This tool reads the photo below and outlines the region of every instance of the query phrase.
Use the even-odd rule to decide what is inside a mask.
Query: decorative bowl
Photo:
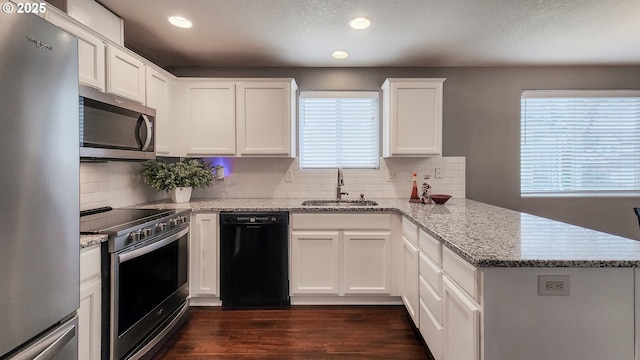
[[[431,198],[436,204],[443,204],[447,202],[451,197],[451,195],[441,194],[433,194],[432,193]]]

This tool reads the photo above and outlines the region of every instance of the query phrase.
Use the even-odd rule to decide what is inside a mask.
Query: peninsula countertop
[[[302,206],[303,199],[195,199],[188,203],[174,203],[166,201],[136,205],[131,208],[189,209],[195,212],[240,211],[279,211],[302,212],[356,212],[361,213],[384,212],[399,213],[409,219],[470,263],[480,267],[640,267],[640,241],[633,240],[483,203],[471,200],[453,198],[443,205],[412,204],[405,199],[375,199],[379,206]]]

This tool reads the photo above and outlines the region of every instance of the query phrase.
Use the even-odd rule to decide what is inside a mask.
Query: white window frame
[[[520,191],[522,197],[589,197],[618,196],[633,197],[640,196],[640,90],[523,90],[521,100]],[[598,98],[604,98],[597,106],[594,100]],[[542,102],[549,99],[547,105]]]
[[[348,169],[355,169],[372,170],[379,169],[380,163],[380,111],[379,92],[375,91],[301,91],[299,95],[299,127],[298,131],[299,147],[299,163],[300,169],[306,170],[319,169],[333,169],[337,167]],[[370,158],[368,158],[369,162],[357,165],[345,163],[340,163],[341,159],[336,159],[336,164],[327,165],[311,164],[310,161],[305,161],[305,141],[306,137],[305,132],[305,117],[304,113],[305,109],[305,99],[326,99],[328,98],[347,99],[351,98],[370,99],[375,99],[375,109],[373,112],[374,117],[371,120],[372,127],[368,129],[375,133],[375,140],[373,134],[370,134],[369,139],[372,143]],[[338,139],[335,146],[339,147],[343,143],[343,139]],[[340,123],[340,118],[336,120]],[[336,156],[341,157],[338,153]]]

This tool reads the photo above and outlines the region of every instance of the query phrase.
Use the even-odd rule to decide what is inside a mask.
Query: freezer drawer
[[[49,331],[37,337],[24,348],[17,353],[5,358],[8,360],[36,360],[40,359],[63,360],[78,359],[78,318],[75,314],[72,318]]]

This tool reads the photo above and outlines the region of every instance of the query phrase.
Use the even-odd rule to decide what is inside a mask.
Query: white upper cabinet
[[[442,155],[442,105],[443,83],[445,79],[387,79],[383,84],[383,157],[412,157],[435,156]]]
[[[105,65],[105,51],[106,45],[100,38],[84,30],[79,26],[73,23],[63,14],[49,6],[45,14],[45,19],[51,23],[68,32],[76,36],[78,40],[78,51],[79,83],[92,87],[104,92],[106,88],[105,77],[106,72]]]
[[[231,156],[236,155],[236,130],[235,83],[227,81],[187,81],[186,86],[186,96],[184,100],[186,104],[187,130],[184,136],[183,142],[186,148],[186,155],[193,156],[224,155]]]
[[[175,81],[170,77],[165,75],[149,66],[146,66],[146,82],[145,100],[146,106],[156,110],[155,125],[155,148],[156,154],[165,156],[172,155],[176,152],[176,128],[175,119],[172,112],[172,94]]]
[[[184,145],[186,154],[190,156],[246,156],[269,157],[295,157],[295,99],[297,87],[293,79],[240,79],[230,80],[182,78],[183,98],[180,102],[188,120],[188,128],[182,135],[181,141]]]
[[[144,104],[145,102],[145,64],[139,59],[119,48],[110,44],[107,48],[107,92],[116,95]]]
[[[237,144],[237,156],[279,156],[290,157],[295,156],[295,130],[292,126],[295,122],[295,97],[297,86],[293,79],[283,80],[266,80],[239,81],[236,86]]]

